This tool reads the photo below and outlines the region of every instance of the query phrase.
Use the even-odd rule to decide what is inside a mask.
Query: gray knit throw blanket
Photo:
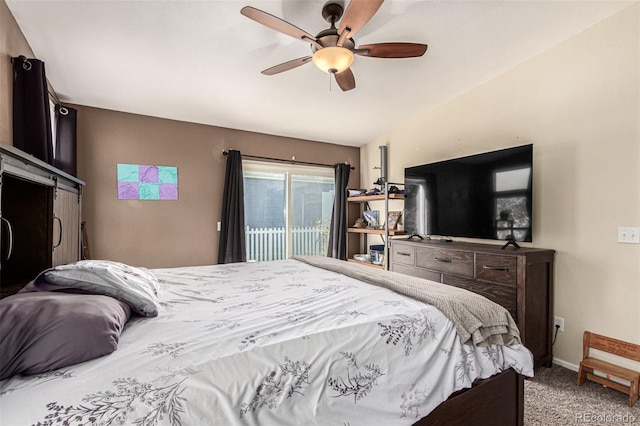
[[[515,322],[508,311],[503,307],[478,294],[459,288],[416,277],[370,267],[352,262],[348,262],[328,257],[316,256],[294,256],[293,259],[324,269],[336,272],[349,277],[374,285],[386,288],[434,306],[444,313],[454,324],[463,343],[484,346],[496,344],[508,346],[521,343],[519,331]]]

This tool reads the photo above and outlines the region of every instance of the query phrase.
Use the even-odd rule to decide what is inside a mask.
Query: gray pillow
[[[155,275],[145,268],[135,267],[118,262],[103,260],[84,260],[71,264],[58,266],[44,271],[31,283],[25,287],[24,291],[42,290],[47,291],[67,291],[107,295],[128,303],[135,313],[149,317],[157,316],[160,308],[158,297],[159,283]]]
[[[107,296],[99,295],[74,294],[42,291],[36,292],[19,293],[0,300],[0,381],[19,373],[28,374],[40,373],[72,365],[108,354],[117,349],[120,335],[130,316],[130,308],[127,304]]]

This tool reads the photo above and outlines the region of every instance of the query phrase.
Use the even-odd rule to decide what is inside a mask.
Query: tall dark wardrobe
[[[0,297],[5,297],[16,292],[43,270],[47,268],[80,260],[81,238],[81,199],[84,182],[10,145],[0,143]]]

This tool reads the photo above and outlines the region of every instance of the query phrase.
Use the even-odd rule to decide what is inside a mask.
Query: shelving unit
[[[349,228],[348,231],[349,232],[367,234],[377,234],[379,235],[384,234],[384,230],[380,230],[364,228]],[[388,235],[390,236],[401,235],[407,234],[403,231],[399,231],[395,230],[396,231],[388,231]]]
[[[363,234],[365,238],[364,246],[367,247],[367,243],[366,239],[367,235],[379,235],[383,238],[384,252],[384,261],[382,265],[376,265],[371,263],[359,261],[351,258],[347,261],[364,264],[369,266],[388,270],[389,248],[389,236],[407,235],[405,231],[389,230],[386,224],[389,210],[389,200],[404,200],[405,195],[395,193],[389,194],[389,188],[391,185],[400,186],[405,186],[401,183],[385,183],[384,193],[375,195],[368,195],[348,197],[347,201],[351,203],[359,203],[364,206],[372,201],[384,201],[384,209],[381,213],[380,220],[385,222],[384,229],[362,228],[350,227],[346,230],[350,233],[359,234]],[[356,218],[353,217],[348,220],[350,225],[354,223]],[[359,209],[360,218],[362,215],[363,207]]]

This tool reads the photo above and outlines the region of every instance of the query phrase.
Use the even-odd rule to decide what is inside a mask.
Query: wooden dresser
[[[552,361],[553,316],[553,272],[554,250],[527,248],[516,249],[512,247],[504,249],[496,245],[459,242],[421,241],[395,239],[391,241],[390,258],[390,270],[419,277],[466,289],[482,295],[505,307],[511,314],[518,325],[523,343],[534,353],[536,367],[543,365],[550,366]]]

